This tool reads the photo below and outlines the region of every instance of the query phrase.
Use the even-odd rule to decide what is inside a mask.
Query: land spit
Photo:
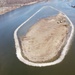
[[[64,46],[65,46],[70,33],[71,28],[69,24],[70,24],[66,18],[62,13],[59,13],[58,15],[51,17],[45,18],[40,20],[29,29],[26,35],[22,36],[20,39],[21,44],[22,54],[24,58],[31,62],[38,63],[51,62],[59,58],[60,55],[62,51]]]

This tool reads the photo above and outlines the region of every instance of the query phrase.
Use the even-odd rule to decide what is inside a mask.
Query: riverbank
[[[16,9],[26,5],[29,5],[34,4],[39,2],[37,1],[33,1],[35,2],[31,2],[24,4],[12,4],[14,5],[11,4],[7,6],[0,7],[0,15],[4,14],[8,12]]]
[[[62,50],[65,45],[68,38],[68,34],[70,30],[70,26],[68,22],[67,23],[67,19],[62,15],[64,14],[59,13],[61,14],[56,15],[58,16],[51,17],[44,19],[42,19],[34,25],[29,29],[27,34],[26,35],[21,37],[21,47],[24,58],[29,60],[30,61],[38,63],[48,62],[52,61],[51,62],[55,60],[59,57]]]
[[[20,8],[17,6],[18,7],[14,6],[12,7],[0,7],[0,15],[4,14],[15,9]]]

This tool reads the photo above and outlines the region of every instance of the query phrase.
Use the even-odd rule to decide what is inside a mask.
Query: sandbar
[[[71,29],[67,19],[66,20],[66,16],[65,18],[62,13],[59,13],[58,15],[46,18],[40,20],[31,27],[26,34],[27,35],[22,36],[20,39],[21,44],[22,54],[24,58],[31,62],[38,63],[50,62],[54,61],[59,58],[60,55],[63,49],[63,48],[66,44],[67,40],[69,36],[70,31]]]

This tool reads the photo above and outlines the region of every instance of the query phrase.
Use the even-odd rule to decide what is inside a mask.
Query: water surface
[[[75,36],[74,38],[69,51],[64,60],[59,64],[52,66],[39,68],[35,67],[32,67],[24,64],[17,59],[16,55],[16,51],[14,43],[13,34],[15,29],[22,23],[27,19],[33,14],[40,8],[43,6],[47,5],[48,6],[50,5],[62,11],[70,18],[74,25],[75,27],[75,9],[68,5],[67,2],[66,2],[62,0],[54,0],[51,2],[43,2],[36,4],[35,4],[31,6],[25,6],[18,9],[5,14],[6,15],[1,15],[0,18],[0,75],[75,75]]]

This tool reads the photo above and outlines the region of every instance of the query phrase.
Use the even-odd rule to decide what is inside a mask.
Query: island
[[[52,62],[59,58],[59,56],[60,56],[63,49],[66,44],[67,41],[71,30],[71,28],[68,21],[65,16],[61,13],[60,13],[56,15],[51,17],[45,18],[44,18],[40,20],[31,27],[26,34],[27,35],[23,35],[20,39],[21,45],[22,55],[24,58],[25,59],[31,62],[36,63],[43,63]]]

